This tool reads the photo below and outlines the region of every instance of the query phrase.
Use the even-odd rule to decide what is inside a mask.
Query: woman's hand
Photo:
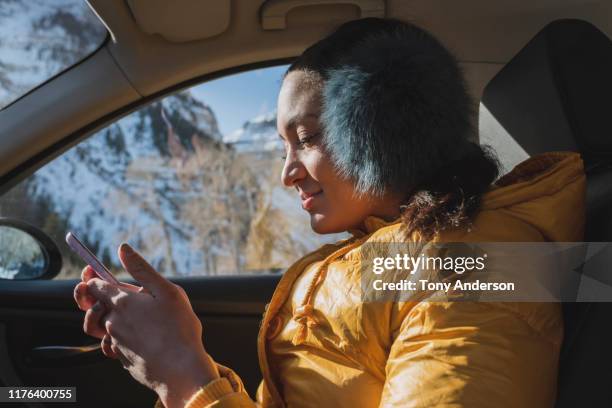
[[[82,281],[75,289],[75,298],[81,310],[86,310],[84,330],[87,334],[102,339],[102,350],[108,357],[120,359],[124,366],[136,380],[155,391],[167,408],[183,407],[186,401],[202,386],[220,376],[212,359],[206,352],[202,343],[202,325],[195,314],[183,289],[167,280],[157,272],[137,253],[124,243],[119,249],[119,257],[125,269],[144,286],[140,287],[123,283],[119,286],[98,279],[91,268],[85,268],[82,274]]]

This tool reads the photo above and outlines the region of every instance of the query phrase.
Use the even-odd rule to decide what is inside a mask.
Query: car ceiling
[[[535,2],[508,0],[411,0],[363,1],[287,0],[297,5],[286,17],[286,28],[281,30],[263,30],[261,22],[261,9],[265,2],[260,0],[172,0],[89,0],[90,5],[112,34],[112,39],[94,55],[33,91],[0,112],[0,193],[51,158],[121,114],[125,114],[145,101],[214,73],[241,66],[294,57],[343,22],[360,17],[360,9],[351,3],[383,3],[385,16],[411,21],[429,30],[446,44],[461,61],[473,95],[477,100],[489,79],[542,28],[551,21],[562,18],[580,18],[591,22],[608,35],[612,37],[612,2],[605,0],[539,0]],[[284,0],[267,0],[278,4]]]

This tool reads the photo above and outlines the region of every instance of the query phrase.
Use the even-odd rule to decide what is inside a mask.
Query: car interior
[[[587,175],[587,221],[585,242],[607,242],[612,237],[612,146],[607,115],[612,112],[607,96],[612,94],[612,3],[604,0],[542,0],[531,2],[469,0],[461,2],[438,0],[246,0],[172,1],[172,5],[162,0],[88,0],[88,4],[109,32],[106,41],[87,58],[63,71],[0,110],[0,195],[5,193],[41,167],[103,127],[145,105],[183,89],[237,72],[286,63],[345,21],[370,16],[399,18],[422,26],[441,40],[458,58],[476,105],[480,142],[496,149],[505,172],[527,157],[547,151],[568,150],[581,152]],[[36,385],[77,387],[77,403],[64,406],[105,407],[153,406],[156,395],[134,381],[118,363],[101,355],[97,340],[82,333],[82,314],[73,302],[74,279],[50,279],[44,276],[35,280],[0,280],[0,386]],[[272,274],[178,277],[171,279],[184,288],[204,326],[205,347],[216,360],[238,372],[252,398],[260,381],[256,342],[261,317],[281,274]],[[612,364],[612,329],[608,323],[612,303],[583,302],[580,289],[574,295],[576,302],[563,303],[565,334],[560,364],[557,407],[608,406],[612,400],[612,390],[607,383],[607,370]],[[607,288],[612,284],[607,265],[603,263],[596,273],[577,275],[581,287]],[[47,237],[34,229],[29,233],[52,253],[48,268],[59,268],[61,257]],[[0,214],[0,224],[28,230],[28,225]],[[27,403],[26,407],[44,407],[42,403]]]
[[[605,100],[612,87],[608,73],[612,65],[612,43],[607,36],[585,20],[563,19],[549,24],[532,39],[490,82],[483,92],[482,103],[499,122],[504,131],[508,133],[531,155],[553,150],[579,151],[583,157],[587,178],[587,219],[585,242],[607,242],[612,235],[610,211],[612,200],[612,170],[610,166],[612,146],[606,134]],[[609,265],[603,264],[593,274],[578,276],[583,279],[574,297],[578,301],[563,303],[565,329],[558,389],[557,407],[570,407],[586,405],[603,407],[612,396],[605,385],[605,368],[611,361],[612,355],[605,349],[612,335],[606,325],[601,325],[612,308],[610,303],[594,303],[580,301],[581,291],[594,282],[609,283]]]

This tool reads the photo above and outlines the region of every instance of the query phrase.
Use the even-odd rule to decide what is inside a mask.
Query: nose
[[[306,169],[294,152],[288,151],[286,157],[281,175],[281,180],[283,184],[287,187],[293,187],[297,181],[301,180],[305,177],[307,173]]]

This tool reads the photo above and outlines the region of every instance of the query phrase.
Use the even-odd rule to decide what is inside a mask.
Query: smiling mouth
[[[322,190],[318,192],[313,194],[301,194],[300,196],[302,200],[302,208],[307,211],[311,209],[313,207],[315,199],[322,194]]]

